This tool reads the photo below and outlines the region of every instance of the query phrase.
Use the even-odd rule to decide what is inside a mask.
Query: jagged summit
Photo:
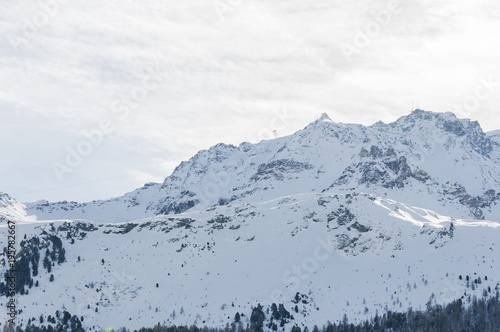
[[[420,128],[425,124],[431,124],[437,128],[452,132],[459,136],[465,135],[467,131],[473,130],[484,134],[478,122],[467,119],[461,119],[451,112],[440,113],[416,109],[409,114],[410,115],[403,116],[388,125],[392,127],[403,126],[407,131],[410,126],[416,126],[416,128]]]
[[[344,126],[344,124],[337,122],[333,121],[328,115],[327,113],[322,113],[317,119],[311,122],[302,129],[295,133],[290,136],[300,136],[302,131],[310,131],[325,130],[325,128],[329,129],[336,128],[340,126]]]
[[[382,121],[378,121],[369,127],[373,127],[377,128],[386,126],[389,127],[393,127],[403,124],[408,123],[412,124],[420,122],[432,122],[439,121],[439,119],[456,120],[457,118],[453,113],[449,112],[444,113],[440,113],[429,111],[422,110],[417,108],[410,112],[409,114],[401,116],[393,122],[387,123]]]
[[[454,120],[458,119],[454,113],[450,112],[437,112],[427,111],[422,109],[416,108],[408,115],[406,116],[402,116],[401,118],[407,117],[412,118],[424,119],[441,118],[449,120]]]
[[[327,113],[324,112],[318,119],[317,122],[333,122],[331,118],[329,117]]]
[[[477,121],[473,121],[469,119],[461,119],[451,112],[442,113],[427,111],[420,109],[415,109],[410,113],[401,117],[390,123],[386,123],[379,121],[370,126],[365,126],[357,124],[334,122],[325,112],[319,118],[304,128],[315,127],[316,124],[325,123],[330,126],[333,124],[335,129],[339,127],[356,129],[362,128],[362,132],[371,129],[376,131],[380,130],[397,132],[404,134],[413,131],[423,131],[421,130],[434,131],[436,135],[439,131],[435,131],[435,129],[441,130],[452,133],[460,137],[468,134],[485,135],[481,127]]]

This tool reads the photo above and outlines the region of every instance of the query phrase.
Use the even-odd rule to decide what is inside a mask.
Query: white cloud
[[[264,1],[260,0],[220,1],[230,5],[221,17],[212,1],[152,1],[145,3],[126,1],[71,1],[43,0],[22,2],[2,2],[0,7],[0,138],[1,166],[0,189],[25,200],[44,198],[86,200],[113,196],[135,188],[150,179],[163,179],[180,162],[202,149],[220,142],[237,144],[242,141],[256,141],[265,135],[276,112],[286,108],[290,119],[279,131],[280,135],[290,134],[325,112],[337,121],[371,124],[378,120],[391,121],[410,111],[412,100],[415,106],[434,111],[446,111],[473,94],[481,78],[490,75],[500,82],[499,62],[500,47],[496,41],[500,27],[500,5],[494,1],[440,1],[420,0],[409,3],[401,1],[398,11],[347,62],[340,43],[353,43],[358,33],[370,28],[390,6],[388,1]],[[64,160],[66,147],[78,145],[84,131],[98,128],[101,119],[110,119],[116,128],[76,170],[59,182],[51,168],[52,162]],[[164,74],[161,84],[148,92],[143,101],[123,119],[113,112],[112,103],[139,91],[143,81],[159,65]],[[500,91],[496,91],[466,114],[488,130],[500,128],[497,112],[500,101]]]

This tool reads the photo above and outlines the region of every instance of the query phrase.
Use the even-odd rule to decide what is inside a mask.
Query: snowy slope
[[[85,326],[102,328],[126,326],[133,329],[158,323],[219,326],[232,322],[236,312],[245,314],[245,324],[253,307],[260,303],[266,307],[281,303],[295,317],[287,325],[311,326],[340,318],[346,313],[352,322],[389,310],[424,309],[432,295],[436,303],[445,303],[467,294],[480,296],[489,287],[493,292],[499,281],[500,267],[494,261],[498,259],[500,230],[498,222],[456,219],[426,209],[363,193],[339,194],[327,192],[320,194],[297,194],[259,203],[230,205],[176,215],[156,217],[129,224],[87,224],[75,222],[25,223],[18,226],[18,233],[41,238],[41,248],[50,243],[49,234],[60,237],[66,252],[66,262],[53,265],[51,273],[41,267],[33,282],[39,281],[39,287],[32,287],[27,295],[20,296],[23,324],[31,317],[48,316],[63,308],[73,314],[84,317]],[[481,276],[482,284],[467,287],[466,276],[474,280]],[[293,303],[298,292],[301,303]],[[55,281],[49,282],[49,274],[54,274]]]
[[[500,129],[498,130],[496,130],[488,132],[486,134],[490,139],[491,140],[498,144],[500,144]]]
[[[26,210],[26,205],[23,203],[18,201],[7,194],[0,192],[0,217],[5,217],[3,218],[14,220],[19,220],[30,221],[36,220],[36,217],[32,215],[28,217]]]
[[[28,265],[24,294],[19,296],[22,323],[33,317],[54,315],[56,310],[66,310],[84,319],[86,328],[128,327],[136,328],[163,323],[222,327],[232,323],[236,312],[243,314],[242,323],[247,324],[252,308],[259,303],[268,309],[272,303],[281,304],[294,316],[287,319],[286,330],[295,325],[311,327],[347,315],[352,322],[389,310],[424,309],[428,300],[443,304],[461,297],[467,302],[472,295],[492,294],[499,283],[500,267],[494,262],[499,256],[498,240],[500,233],[500,145],[494,133],[483,133],[478,123],[457,118],[451,113],[433,113],[416,110],[390,124],[379,123],[369,126],[336,123],[325,115],[293,135],[254,144],[243,143],[237,147],[221,144],[200,152],[188,161],[182,162],[162,184],[151,183],[115,199],[84,203],[70,202],[50,202],[21,203],[3,193],[0,197],[0,217],[18,221],[18,234],[26,237],[18,261]],[[3,220],[0,228],[1,238],[6,239],[6,226]],[[6,258],[0,256],[1,275],[6,268]]]

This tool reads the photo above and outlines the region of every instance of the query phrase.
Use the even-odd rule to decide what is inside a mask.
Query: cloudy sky
[[[379,120],[389,122],[411,112],[412,106],[435,112],[454,111],[458,116],[478,120],[485,131],[500,129],[500,46],[500,4],[494,0],[345,1],[341,0],[203,0],[138,2],[127,0],[42,0],[38,1],[1,1],[0,10],[0,191],[25,201],[41,199],[83,201],[117,196],[151,181],[160,182],[183,160],[219,142],[238,144],[244,141],[256,142],[272,137],[273,129],[281,136],[293,133],[326,112],[334,121],[371,124]]]

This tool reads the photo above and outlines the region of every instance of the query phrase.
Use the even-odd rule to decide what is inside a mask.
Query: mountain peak
[[[450,121],[459,120],[455,114],[451,112],[446,112],[442,113],[438,112],[426,111],[418,108],[414,110],[407,116],[406,115],[407,118],[418,119],[428,119],[426,120],[435,119],[441,119]]]
[[[316,122],[333,122],[333,120],[329,117],[327,113],[324,112],[318,119]]]
[[[446,131],[450,131],[450,126],[459,127],[462,129],[469,129],[467,130],[476,129],[481,129],[477,121],[472,121],[469,119],[462,119],[457,117],[454,113],[450,112],[441,113],[421,110],[422,109],[416,109],[408,115],[403,116],[394,122],[389,125],[393,126],[398,125],[414,125],[416,122],[421,124],[424,122],[432,123],[434,127],[435,126],[441,129],[445,129]],[[465,133],[462,131],[460,137]]]

